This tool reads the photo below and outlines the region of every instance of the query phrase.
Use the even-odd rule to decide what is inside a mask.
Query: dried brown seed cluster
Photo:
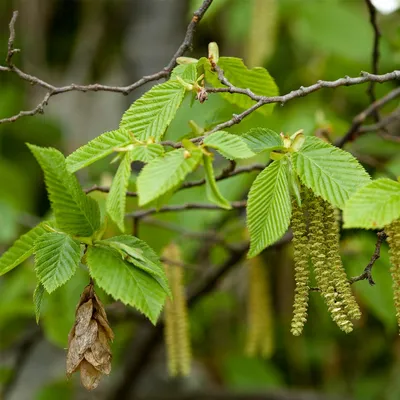
[[[268,357],[272,354],[274,342],[273,333],[273,324],[271,298],[269,287],[269,283],[267,265],[264,265],[260,257],[257,257],[249,260],[248,316],[246,347],[245,351],[247,355],[252,356],[259,354],[263,357]]]
[[[66,364],[67,377],[79,370],[80,370],[82,384],[86,389],[91,390],[95,389],[98,385],[102,375],[104,374],[108,375],[111,371],[111,361],[112,357],[110,343],[113,340],[114,336],[108,322],[104,307],[94,291],[93,285],[91,284],[84,289],[77,307],[75,322],[68,336],[68,350]]]
[[[168,369],[171,376],[186,376],[190,374],[191,358],[192,357],[189,328],[188,314],[185,294],[183,270],[181,266],[173,265],[173,262],[181,262],[182,259],[180,250],[175,244],[171,244],[164,249],[163,256],[171,262],[171,266],[164,262],[164,266],[169,283],[171,287],[172,297],[166,300],[164,316],[165,322],[165,330],[164,330],[168,361]]]
[[[294,235],[294,249],[296,284],[296,289],[294,307],[294,316],[292,322],[292,333],[298,336],[301,332],[306,318],[308,295],[308,273],[307,268],[309,255],[312,263],[317,284],[333,319],[342,330],[347,333],[352,331],[353,327],[351,320],[360,318],[361,314],[359,307],[352,293],[339,253],[339,228],[334,209],[329,203],[314,195],[311,191],[304,189],[302,195],[304,199],[302,209],[293,203],[292,227]],[[306,236],[306,221],[305,217],[308,217],[308,236]]]
[[[385,230],[390,249],[389,254],[390,254],[391,272],[393,283],[394,302],[395,304],[397,321],[400,328],[400,220],[396,220],[386,227]]]

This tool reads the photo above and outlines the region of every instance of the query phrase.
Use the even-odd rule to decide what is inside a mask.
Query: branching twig
[[[136,211],[131,213],[126,214],[126,217],[133,217],[139,219],[143,218],[154,213],[175,212],[183,211],[188,210],[215,210],[222,211],[226,210],[218,206],[213,204],[203,203],[188,203],[180,205],[169,205],[162,207],[158,209],[156,208],[152,208],[145,210]],[[244,201],[236,201],[231,203],[232,208],[236,209],[245,208],[248,201],[242,200]]]
[[[394,110],[394,111],[383,118],[378,122],[374,124],[361,126],[358,130],[358,134],[362,134],[370,132],[374,132],[378,131],[378,135],[382,136],[383,138],[387,138],[387,140],[392,140],[388,137],[395,137],[393,138],[397,139],[397,137],[385,134],[380,133],[379,131],[384,130],[386,130],[386,127],[393,122],[397,120],[400,120],[400,108],[398,108]]]
[[[372,270],[374,263],[378,260],[380,256],[380,252],[382,244],[387,237],[386,233],[383,231],[381,231],[377,233],[377,241],[375,246],[375,250],[368,264],[361,275],[354,277],[350,279],[350,283],[352,284],[358,281],[364,280],[368,280],[368,281],[370,285],[374,285],[375,283],[372,276]]]
[[[206,210],[227,211],[219,206],[213,204],[203,203],[185,203],[187,204],[165,206],[159,209],[153,208],[145,210],[139,211],[134,212],[126,215],[127,216],[133,216],[139,219],[143,218],[149,215],[157,213],[172,212],[178,212],[188,210]],[[247,203],[246,201],[238,201],[230,203],[232,208],[236,209],[245,208]]]
[[[363,122],[365,121],[367,117],[371,116],[374,112],[376,110],[380,108],[400,95],[400,86],[390,92],[385,96],[371,104],[371,105],[362,112],[355,117],[350,128],[346,134],[334,144],[338,147],[343,147],[346,143],[355,139]]]
[[[384,231],[377,232],[377,239],[374,252],[368,264],[365,268],[362,274],[356,276],[349,279],[349,283],[352,284],[356,282],[364,280],[368,280],[368,281],[371,286],[375,285],[372,275],[372,269],[375,263],[380,257],[380,253],[381,247],[384,241],[388,237]],[[319,292],[321,290],[317,287],[311,287],[310,290]]]
[[[8,49],[6,59],[6,65],[10,68],[12,68],[12,58],[15,53],[19,51],[19,49],[14,49],[15,33],[15,25],[18,15],[18,11],[14,11],[13,14],[12,18],[10,22],[9,27],[10,34],[8,42]]]
[[[360,77],[356,77],[352,78],[348,76],[332,81],[320,81],[308,87],[300,87],[300,89],[294,90],[285,95],[279,96],[263,96],[257,95],[247,89],[237,88],[225,80],[230,86],[226,88],[211,88],[206,90],[210,93],[218,93],[222,92],[231,93],[237,93],[245,95],[257,102],[252,106],[239,114],[235,114],[230,120],[217,125],[203,136],[191,139],[192,142],[197,143],[201,142],[205,136],[215,132],[232,126],[241,122],[246,117],[262,106],[267,104],[278,103],[282,105],[291,100],[299,97],[303,97],[307,95],[323,88],[337,88],[343,86],[349,86],[361,84],[368,82],[377,82],[381,83],[393,80],[400,79],[400,70],[396,70],[387,74],[379,75],[371,74],[366,72],[362,72]],[[377,108],[381,107],[385,103],[381,104],[377,101],[369,115]],[[182,143],[175,143],[173,147],[177,148],[182,147]],[[387,102],[399,94],[395,94],[392,98],[386,101]],[[160,144],[166,144],[164,141]]]
[[[174,55],[166,66],[160,71],[151,75],[143,76],[142,78],[128,86],[111,86],[99,84],[82,85],[72,84],[65,86],[57,87],[39,78],[24,72],[12,64],[12,56],[17,50],[12,47],[15,39],[15,23],[19,12],[14,11],[10,24],[10,34],[8,44],[8,51],[6,61],[7,66],[0,66],[0,72],[9,72],[14,73],[21,79],[47,90],[46,94],[42,101],[33,109],[28,111],[22,111],[16,115],[8,118],[0,119],[0,124],[4,123],[13,122],[24,116],[32,116],[42,113],[50,98],[59,94],[74,91],[88,92],[93,91],[103,91],[119,93],[126,95],[130,93],[134,90],[149,82],[158,80],[168,77],[176,63],[176,58],[183,55],[191,45],[196,27],[211,4],[213,0],[204,0],[202,4],[198,10],[194,12],[193,17],[188,26],[184,40]]]

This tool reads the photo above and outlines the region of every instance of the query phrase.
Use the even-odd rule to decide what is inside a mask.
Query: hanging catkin
[[[302,333],[304,325],[307,319],[307,314],[309,294],[309,252],[306,221],[305,216],[304,202],[301,208],[295,199],[292,202],[292,214],[291,225],[293,233],[294,262],[295,274],[295,282],[296,284],[293,309],[293,316],[291,326],[291,331],[293,335],[298,336]]]
[[[249,284],[248,291],[248,318],[246,344],[245,352],[249,356],[261,355],[266,358],[272,355],[273,347],[273,331],[272,304],[267,266],[262,261],[261,257],[255,257],[248,261]]]
[[[334,284],[333,275],[333,267],[328,264],[327,253],[327,246],[325,234],[325,226],[324,222],[325,214],[324,209],[325,205],[322,199],[315,196],[309,191],[307,198],[309,214],[309,244],[311,261],[314,267],[315,276],[318,286],[331,314],[332,318],[336,323],[344,332],[348,333],[352,331],[353,327],[336,290]]]
[[[389,244],[389,249],[391,268],[391,272],[393,283],[394,302],[396,311],[396,315],[399,328],[400,326],[400,220],[396,220],[384,229],[387,235],[387,240]]]
[[[332,271],[332,278],[339,298],[336,304],[342,304],[349,317],[355,319],[359,319],[361,316],[361,311],[351,290],[351,287],[346,273],[344,269],[340,255],[339,240],[339,224],[335,215],[335,210],[330,203],[324,201],[325,216],[324,220],[326,240],[326,260],[330,270]]]
[[[191,349],[189,333],[188,314],[186,301],[182,266],[164,263],[166,274],[171,287],[172,299],[167,298],[164,315],[165,321],[165,341],[167,350],[168,364],[168,369],[171,376],[176,376],[178,375],[185,376],[190,373],[191,357]],[[175,244],[171,244],[163,250],[163,256],[170,261],[181,262],[181,256],[179,248]]]

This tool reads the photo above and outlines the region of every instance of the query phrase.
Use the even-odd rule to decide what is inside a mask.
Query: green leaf
[[[116,249],[121,250],[128,256],[126,259],[137,267],[148,273],[154,277],[166,293],[170,294],[170,290],[164,268],[161,263],[158,256],[150,246],[145,242],[133,236],[127,235],[119,235],[100,242],[110,244]]]
[[[146,140],[152,137],[157,141],[161,140],[167,127],[172,120],[183,99],[185,93],[185,89],[182,84],[174,80],[172,80],[153,87],[140,98],[134,102],[128,110],[123,115],[120,125],[121,127],[131,131],[138,140]]]
[[[58,150],[51,148],[42,148],[34,145],[28,144],[28,146],[39,163],[44,173],[46,185],[58,228],[68,233],[79,236],[86,237],[91,236],[100,226],[100,213],[98,203],[93,199],[85,195],[80,186],[75,176],[67,172],[64,157]]]
[[[37,239],[35,243],[35,268],[38,279],[49,294],[67,282],[75,273],[80,261],[81,250],[80,243],[64,233],[51,232],[44,234]]]
[[[229,159],[241,159],[250,158],[256,155],[253,151],[252,152],[244,140],[238,135],[231,134],[224,131],[218,131],[209,135],[204,139],[203,143],[207,146],[215,149],[225,157]]]
[[[257,95],[270,96],[275,96],[279,95],[277,85],[266,69],[259,67],[248,69],[244,64],[242,59],[230,57],[219,57],[218,65],[224,72],[225,77],[234,85],[241,88],[247,88]],[[256,103],[247,96],[241,94],[221,93],[220,95],[227,101],[244,109],[248,109]],[[204,64],[206,80],[214,87],[225,87],[219,80],[216,72],[211,71],[211,66],[208,60],[203,58],[199,62]],[[267,116],[270,115],[274,107],[274,103],[269,105],[265,105],[257,109],[256,112],[259,112]]]
[[[212,203],[216,204],[220,207],[226,209],[232,209],[231,205],[223,196],[219,190],[215,179],[214,170],[212,164],[212,158],[209,156],[203,155],[203,160],[205,172],[206,186],[206,191],[207,197]]]
[[[386,178],[382,178],[371,182],[359,190],[346,202],[343,215],[345,228],[358,228],[371,229],[382,228],[400,217],[400,183]]]
[[[248,195],[247,216],[247,221],[250,237],[250,248],[248,256],[253,257],[255,256],[268,246],[272,244],[283,236],[289,226],[291,214],[291,202],[288,185],[286,159],[273,162],[258,175],[253,184]]]
[[[280,135],[272,130],[258,127],[259,128],[254,128],[245,133],[240,135],[247,145],[254,153],[259,153],[263,151],[268,151],[277,150],[283,148],[283,141]]]
[[[144,314],[155,324],[161,312],[166,296],[165,292],[153,276],[135,267],[128,262],[123,260],[117,252],[110,248],[98,247],[89,247],[87,254],[87,261],[91,275],[96,281],[96,283],[115,299],[132,306],[136,308]]]
[[[142,206],[154,200],[182,183],[186,176],[198,166],[202,156],[202,151],[199,149],[195,149],[190,152],[182,148],[167,153],[163,156],[155,159],[143,168],[137,179],[137,186],[139,197],[139,205]]]
[[[131,154],[132,153],[128,152],[124,154],[118,169],[113,179],[109,194],[108,194],[106,202],[106,208],[108,213],[112,220],[116,223],[118,227],[122,232],[125,230],[124,223],[124,219],[126,203],[126,193],[128,186],[129,180],[131,173]]]
[[[306,137],[306,141],[300,150],[292,155],[293,159],[293,165],[303,184],[312,190],[316,194],[329,202],[333,205],[342,209],[346,201],[361,187],[370,182],[370,177],[364,169],[353,156],[349,153],[333,146],[315,137]]]
[[[148,163],[154,159],[164,154],[164,149],[162,145],[154,143],[149,143],[151,144],[141,145],[137,145],[131,152],[132,160],[137,160],[141,161],[145,163]]]
[[[191,83],[197,80],[197,70],[196,63],[191,63],[193,64],[189,64],[179,65],[174,68],[171,74],[171,80],[176,78],[178,76],[182,79]]]
[[[35,313],[36,321],[37,325],[39,323],[41,308],[42,301],[44,293],[44,288],[43,283],[39,282],[36,287],[33,294],[33,300]]]
[[[0,276],[8,272],[19,265],[33,254],[34,248],[34,244],[37,238],[49,231],[44,228],[45,224],[52,225],[48,222],[43,222],[38,225],[22,236],[17,240],[14,243],[0,258]]]
[[[131,143],[132,141],[127,130],[120,129],[119,130],[109,131],[97,137],[75,151],[66,158],[66,163],[68,171],[72,173],[89,165],[107,156],[113,152],[116,147],[122,147]]]

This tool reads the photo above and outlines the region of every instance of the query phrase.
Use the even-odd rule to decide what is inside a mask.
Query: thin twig
[[[0,119],[0,124],[14,122],[20,118],[26,116],[32,116],[42,113],[50,98],[59,94],[75,91],[85,92],[98,91],[103,91],[119,93],[127,95],[138,88],[149,82],[167,78],[176,64],[176,59],[184,54],[190,47],[192,43],[195,30],[198,24],[211,4],[213,0],[204,0],[202,4],[198,10],[194,12],[193,17],[188,26],[184,40],[174,55],[166,66],[160,72],[145,76],[128,86],[111,86],[99,84],[80,85],[74,84],[58,87],[51,84],[37,77],[24,72],[12,64],[11,60],[12,56],[17,50],[12,47],[15,39],[15,23],[18,16],[18,12],[14,11],[10,24],[10,34],[8,44],[8,51],[6,61],[7,67],[0,66],[0,71],[14,73],[21,79],[33,84],[42,87],[48,91],[42,101],[33,109],[28,111],[23,111],[11,117]]]
[[[354,118],[351,126],[345,135],[334,144],[338,147],[343,147],[346,143],[354,140],[358,135],[359,130],[362,124],[366,119],[368,117],[372,115],[374,111],[382,107],[400,95],[400,87],[392,90],[385,96],[378,100],[377,100],[368,107]]]
[[[13,66],[12,62],[12,58],[15,53],[19,51],[18,49],[14,49],[15,33],[15,25],[18,15],[18,11],[14,11],[13,14],[12,18],[9,24],[9,28],[10,34],[8,42],[8,49],[6,59],[6,65],[10,68],[14,67]]]
[[[372,269],[375,263],[380,257],[380,253],[381,247],[384,241],[388,237],[384,231],[377,232],[377,239],[374,252],[368,264],[364,269],[363,273],[357,276],[353,277],[349,279],[349,283],[352,284],[356,282],[364,280],[368,280],[368,281],[371,286],[375,285],[372,275]],[[309,291],[315,291],[319,292],[321,288],[315,287],[311,287]]]
[[[388,136],[395,137],[390,135],[385,135],[379,132],[379,131],[384,130],[386,131],[387,126],[393,122],[397,120],[400,120],[400,108],[397,108],[391,113],[383,118],[378,122],[374,124],[361,126],[358,130],[358,134],[362,134],[370,132],[374,132],[378,131],[378,134],[383,137]],[[388,139],[386,140],[390,140],[392,139]]]
[[[216,181],[221,181],[240,174],[263,170],[267,166],[264,164],[253,164],[239,167],[232,171],[232,168],[235,164],[231,162],[227,168],[222,171],[220,175],[216,176]],[[205,179],[200,179],[200,180],[188,182],[183,183],[179,190],[186,189],[194,187],[201,186],[205,184]],[[92,187],[85,189],[85,193],[90,193],[96,191],[107,193],[110,191],[110,187],[106,186],[93,185]],[[126,196],[131,197],[136,197],[138,196],[137,192],[126,191]]]
[[[377,241],[375,246],[375,250],[368,264],[365,268],[362,274],[354,277],[349,280],[351,285],[352,283],[363,280],[368,280],[368,281],[371,286],[376,284],[375,283],[372,276],[372,270],[373,266],[375,263],[380,257],[380,252],[382,244],[387,237],[386,233],[383,231],[381,231],[377,233]]]
[[[381,33],[377,21],[377,13],[375,8],[370,0],[365,0],[369,11],[370,23],[373,29],[374,34],[372,54],[371,67],[372,73],[378,74],[380,53],[379,48]],[[375,82],[370,82],[367,92],[369,94],[371,102],[372,103],[376,101],[375,90],[374,92]],[[375,110],[373,114],[377,123],[379,120],[379,115],[378,110]]]
[[[106,186],[93,185],[93,186],[84,190],[86,194],[88,194],[92,192],[97,191],[104,193],[109,193],[110,189],[110,187]],[[135,192],[127,191],[126,194],[126,196],[131,197],[137,197],[137,193]]]
[[[246,166],[239,167],[232,171],[232,164],[227,168],[221,172],[221,174],[216,177],[216,181],[221,181],[240,174],[263,170],[267,166],[264,164],[260,164],[256,163],[258,164],[253,164]],[[183,183],[180,189],[186,189],[198,186],[205,185],[205,179],[200,179],[200,180],[189,182]]]
[[[133,217],[139,219],[143,218],[149,215],[157,213],[174,212],[178,212],[188,210],[208,210],[227,211],[219,206],[213,204],[203,203],[187,203],[180,205],[170,205],[164,206],[158,209],[156,208],[152,208],[145,210],[136,211],[131,213],[126,214],[126,217]],[[248,202],[244,200],[242,201],[235,201],[231,203],[232,208],[237,209],[245,208]]]

